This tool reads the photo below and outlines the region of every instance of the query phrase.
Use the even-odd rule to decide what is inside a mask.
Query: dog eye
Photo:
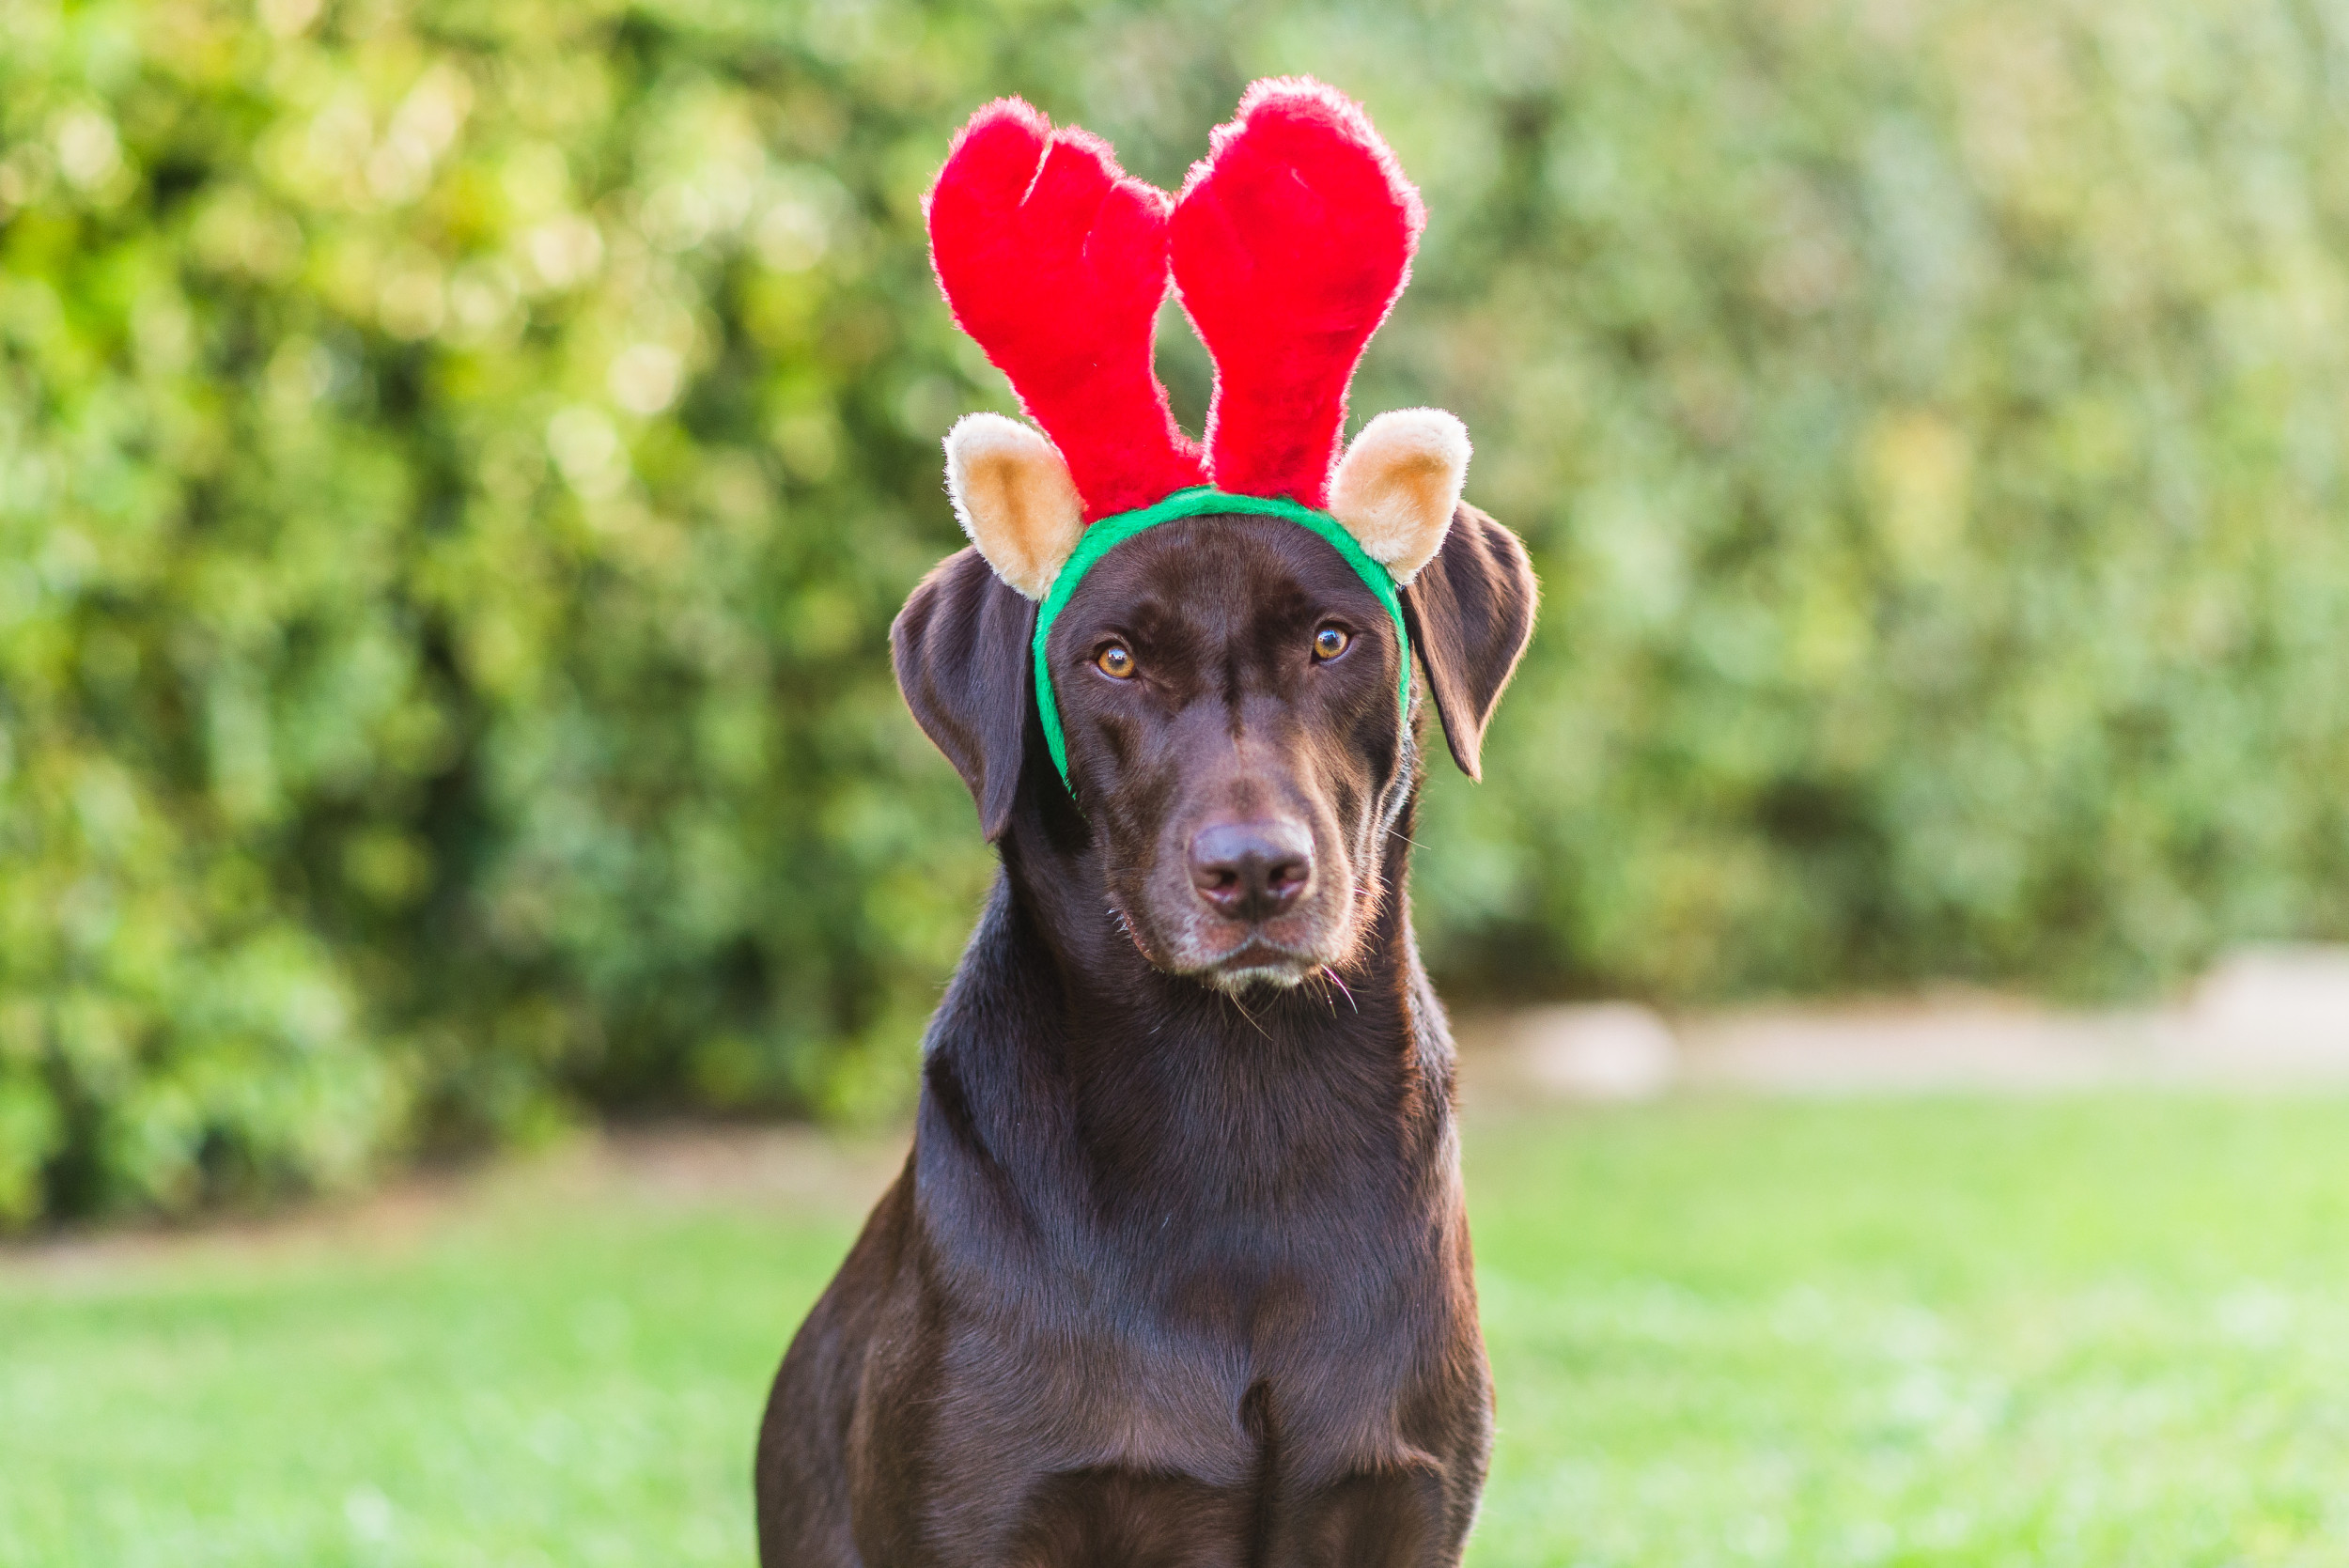
[[[1315,634],[1314,641],[1314,651],[1316,661],[1327,661],[1344,653],[1350,644],[1350,637],[1344,629],[1335,626],[1323,626]]]
[[[1129,649],[1121,644],[1112,642],[1097,654],[1095,661],[1098,669],[1114,679],[1125,680],[1131,678],[1136,670],[1136,661]]]

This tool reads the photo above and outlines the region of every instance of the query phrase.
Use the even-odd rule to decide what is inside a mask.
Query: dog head
[[[1403,289],[1425,211],[1361,106],[1310,80],[1255,84],[1175,198],[1123,173],[1105,142],[1011,100],[983,107],[957,138],[928,200],[933,263],[956,318],[1006,375],[1034,424],[980,412],[946,439],[948,490],[973,546],[917,589],[893,634],[900,682],[912,711],[971,784],[990,839],[1003,833],[1027,790],[1088,845],[1100,904],[1153,965],[1224,986],[1294,983],[1355,953],[1388,891],[1383,849],[1417,778],[1410,716],[1398,700],[1415,652],[1455,758],[1473,776],[1484,725],[1530,634],[1535,588],[1520,545],[1461,498],[1470,448],[1461,421],[1435,409],[1400,410],[1373,419],[1340,457],[1346,388],[1364,348]],[[1204,446],[1177,428],[1151,365],[1155,321],[1172,286],[1217,365]],[[1050,618],[1031,661],[1037,609]]]
[[[1461,504],[1401,598],[1412,645],[1406,647],[1386,608],[1330,543],[1284,518],[1205,516],[1158,525],[1115,547],[1082,579],[1051,625],[1044,651],[1066,738],[1067,784],[1094,852],[1081,858],[1105,922],[1118,921],[1154,967],[1225,988],[1293,984],[1354,954],[1379,908],[1383,845],[1415,783],[1414,739],[1397,703],[1402,663],[1418,654],[1411,690],[1432,702],[1456,763],[1474,777],[1484,731],[1530,636],[1537,589],[1521,544],[1485,514]],[[1064,791],[1035,719],[1030,643],[1036,610],[973,550],[953,556],[917,588],[892,632],[898,679],[913,715],[970,784],[990,839],[1010,827],[1023,788],[1054,799]]]

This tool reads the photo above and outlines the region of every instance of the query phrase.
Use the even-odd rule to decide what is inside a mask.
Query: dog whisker
[[[1258,1033],[1269,1042],[1271,1037],[1254,1017],[1230,992],[1222,992],[1221,995]]]
[[[1353,1011],[1359,1015],[1360,1008],[1347,986],[1332,968],[1325,964],[1320,970],[1320,974],[1345,996]]]
[[[1299,986],[1310,994],[1317,996],[1335,1017],[1335,1000],[1323,977],[1316,972],[1307,976]]]

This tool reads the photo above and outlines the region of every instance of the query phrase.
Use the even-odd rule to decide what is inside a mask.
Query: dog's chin
[[[1262,927],[1239,927],[1221,942],[1206,932],[1192,931],[1169,945],[1171,962],[1160,962],[1158,967],[1235,996],[1257,987],[1291,988],[1319,971],[1330,960],[1315,942],[1280,939]]]
[[[1327,911],[1302,910],[1261,924],[1223,921],[1196,907],[1164,910],[1141,900],[1142,919],[1133,919],[1133,905],[1119,919],[1139,952],[1154,968],[1235,996],[1260,987],[1291,989],[1341,958],[1346,920],[1331,921]]]
[[[1292,988],[1324,967],[1321,959],[1314,955],[1292,952],[1257,939],[1251,939],[1225,955],[1191,971],[1192,977],[1216,989],[1236,996],[1260,986]]]

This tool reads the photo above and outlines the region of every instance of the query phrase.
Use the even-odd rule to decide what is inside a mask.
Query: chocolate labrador
[[[1537,589],[1519,541],[1463,504],[1436,555],[1401,597],[1416,657],[1410,714],[1396,722],[1405,648],[1387,612],[1328,542],[1278,517],[1208,516],[1163,524],[1123,543],[1084,578],[1047,637],[1067,743],[1068,786],[1053,768],[1032,694],[1034,605],[964,549],[917,587],[892,631],[897,680],[915,719],[967,780],[1003,869],[927,1037],[911,1155],[786,1353],[768,1404],[756,1461],[758,1534],[765,1568],[1381,1568],[1457,1563],[1486,1473],[1492,1414],[1460,1181],[1451,1036],[1413,946],[1406,884],[1428,698],[1458,765],[1474,776],[1484,728],[1530,636]]]

